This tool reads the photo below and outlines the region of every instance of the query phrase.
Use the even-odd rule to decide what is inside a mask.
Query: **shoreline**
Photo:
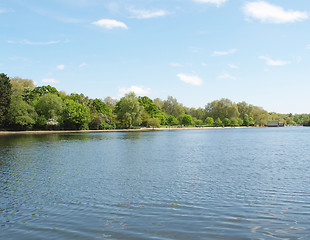
[[[241,127],[193,127],[173,128],[168,128],[170,127],[164,128],[149,128],[129,129],[123,129],[103,130],[46,130],[26,131],[0,131],[0,136],[7,135],[16,135],[37,134],[50,134],[69,133],[86,133],[107,132],[142,132],[157,131],[178,130],[193,130],[198,129],[196,130],[206,129],[204,130],[213,129],[223,129],[244,128],[256,128],[254,127],[249,127],[243,126]]]

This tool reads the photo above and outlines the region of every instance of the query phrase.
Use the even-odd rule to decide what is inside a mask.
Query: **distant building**
[[[266,126],[269,127],[284,127],[284,121],[268,121]]]

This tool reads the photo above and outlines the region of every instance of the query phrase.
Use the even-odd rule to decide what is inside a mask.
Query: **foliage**
[[[119,121],[120,126],[124,126],[126,128],[130,128],[133,126],[137,126],[141,124],[142,123],[141,116],[143,108],[140,104],[138,99],[135,94],[136,93],[130,92],[120,99],[120,100],[116,105],[114,112],[115,112],[117,116],[117,120]]]
[[[82,93],[80,94],[75,93],[71,93],[68,97],[67,95],[67,99],[70,99],[80,104],[82,104],[86,106],[91,107],[92,103],[92,100],[90,99]]]
[[[223,125],[223,124],[220,118],[218,117],[215,121],[215,125],[218,127]]]
[[[151,118],[150,114],[144,109],[143,108],[141,115],[141,126],[146,127],[149,125],[149,121]]]
[[[239,117],[238,107],[237,104],[234,103],[228,99],[222,98],[224,99],[219,100],[216,100],[212,102],[207,104],[205,107],[206,115],[207,117],[211,117],[214,119],[220,118],[221,119],[228,118]]]
[[[240,126],[242,125],[251,126],[255,124],[264,125],[271,120],[280,121],[284,121],[286,125],[308,125],[310,122],[310,114],[289,114],[269,113],[261,107],[255,106],[244,102],[235,103],[228,99],[224,98],[210,102],[204,108],[189,108],[184,106],[171,96],[164,100],[157,98],[153,100],[146,96],[137,98],[134,93],[127,94],[118,101],[108,96],[103,100],[98,98],[91,99],[83,94],[79,94],[73,93],[69,95],[49,85],[47,86],[34,87],[34,82],[29,79],[24,79],[17,77],[10,79],[4,74],[0,74],[0,124],[3,129],[5,121],[10,129],[18,129],[22,130],[35,128],[40,129],[46,128],[53,129],[57,126],[58,129],[113,129],[117,126],[119,128],[128,128],[152,125],[156,126],[168,124],[169,126],[179,124],[200,126],[204,123],[208,126]]]
[[[66,99],[65,102],[65,107],[63,113],[63,120],[66,128],[69,129],[76,129],[80,130],[83,129],[88,129],[88,124],[90,123],[91,119],[90,115],[90,111],[88,107],[84,105],[74,101],[70,99]]]
[[[8,112],[11,100],[12,90],[12,88],[9,77],[3,73],[1,73],[0,76],[0,127],[3,126],[6,119],[6,116]]]
[[[39,98],[44,95],[49,93],[52,94],[57,94],[55,95],[59,96],[58,90],[54,87],[52,87],[49,85],[45,86],[42,86],[36,87],[32,90],[27,95],[25,98],[25,100],[29,103],[33,105],[35,105]]]
[[[227,118],[224,118],[222,122],[224,126],[230,126],[231,122],[231,120]]]
[[[114,110],[117,102],[117,100],[112,98],[109,96],[105,98],[104,97],[104,102],[107,106],[109,109]]]
[[[192,124],[192,117],[189,115],[186,114],[182,117],[181,122],[182,124],[187,126]]]
[[[163,112],[164,112],[168,115],[171,115],[177,118],[182,114],[184,113],[183,105],[179,103],[178,103],[177,99],[173,98],[172,96],[168,96],[167,100],[163,102],[163,104],[161,108]]]
[[[8,122],[9,126],[11,129],[22,130],[31,130],[36,121],[37,115],[35,110],[34,107],[23,101],[22,97],[17,95],[18,96],[12,96],[12,99],[10,107],[8,113]]]
[[[149,125],[153,127],[154,128],[159,128],[160,126],[160,119],[156,118],[151,118],[149,121]]]
[[[33,80],[29,79],[25,79],[18,77],[14,77],[9,80],[11,80],[12,88],[12,94],[15,95],[23,95],[23,96],[27,93],[31,91],[34,87],[35,86]]]
[[[39,125],[43,126],[46,124],[42,125],[40,124],[44,123],[44,119],[48,121],[49,119],[49,124],[47,125],[58,125],[53,122],[61,120],[61,117],[64,106],[62,99],[58,96],[54,94],[49,93],[40,97],[37,102],[35,106],[35,108],[37,112],[40,117],[38,120],[39,120]],[[54,121],[51,120],[53,119]]]
[[[170,127],[171,126],[179,124],[179,122],[174,116],[170,115],[167,117],[167,123]]]
[[[212,126],[214,123],[214,119],[211,117],[207,117],[205,121],[205,124],[208,126]]]
[[[192,123],[196,126],[202,126],[203,125],[203,121],[194,117],[192,117]]]
[[[112,113],[111,109],[109,109],[107,105],[100,99],[97,99],[97,98],[92,101],[92,106],[93,112],[97,113],[100,114],[98,113],[106,114],[110,114]]]
[[[156,118],[160,119],[160,123],[163,124],[167,123],[166,122],[166,118],[165,115],[153,101],[154,100],[152,100],[146,96],[142,97],[139,97],[139,103],[143,106],[145,110],[149,115],[152,118]]]
[[[244,125],[249,126],[251,126],[255,124],[255,122],[252,117],[248,117],[247,114],[244,119]]]
[[[202,108],[194,109],[196,108],[190,108],[188,112],[188,114],[192,116],[193,117],[198,118],[196,119],[204,121],[205,119],[205,110]]]
[[[100,113],[93,118],[92,119],[90,125],[90,129],[96,130],[100,130],[115,129],[115,125],[108,116],[101,113]]]

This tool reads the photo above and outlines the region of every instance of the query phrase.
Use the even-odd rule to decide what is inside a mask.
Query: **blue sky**
[[[92,98],[104,98],[108,96],[119,98],[129,91],[135,91],[137,95],[146,95],[153,99],[158,97],[162,99],[172,96],[188,107],[204,107],[207,103],[224,97],[236,102],[243,101],[262,107],[268,111],[283,113],[310,113],[309,95],[310,83],[310,0],[269,0],[263,1],[247,0],[106,0],[1,0],[0,5],[0,24],[1,28],[0,41],[0,71],[12,77],[17,76],[34,80],[38,86],[49,84],[68,93],[83,93]]]

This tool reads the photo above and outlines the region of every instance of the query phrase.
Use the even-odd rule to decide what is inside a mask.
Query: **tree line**
[[[225,98],[208,103],[204,108],[189,108],[184,106],[171,96],[164,100],[157,98],[153,100],[146,96],[140,97],[136,96],[133,92],[127,94],[119,100],[108,97],[101,99],[92,99],[82,94],[78,94],[74,93],[68,94],[49,85],[45,86],[35,86],[34,82],[30,79],[25,79],[17,77],[10,78],[3,72],[0,76],[0,129],[13,130],[54,130],[58,129],[75,130],[92,129],[96,130],[115,129],[126,129],[140,127],[181,126],[241,126],[264,125],[270,120],[285,121],[286,125],[310,124],[310,114],[285,114],[269,113],[262,108],[243,102],[235,103],[230,100]]]

